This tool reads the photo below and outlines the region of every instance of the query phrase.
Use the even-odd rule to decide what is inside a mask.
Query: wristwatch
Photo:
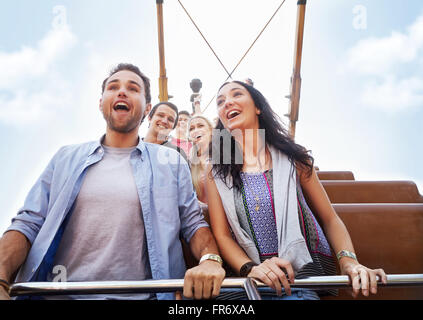
[[[223,263],[223,261],[219,255],[215,254],[206,254],[202,256],[199,262],[199,264],[206,260],[212,260],[218,262],[221,266]]]
[[[240,276],[243,277],[247,277],[251,270],[254,266],[257,266],[257,264],[251,261],[250,261],[246,263],[240,268]]]

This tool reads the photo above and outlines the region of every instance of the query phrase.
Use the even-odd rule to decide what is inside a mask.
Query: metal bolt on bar
[[[9,292],[10,296],[47,295],[56,295],[114,293],[147,293],[174,292],[183,290],[183,279],[171,279],[169,280],[122,281],[71,282],[39,282],[17,283],[12,285]],[[351,286],[348,276],[321,276],[317,277],[310,277],[303,279],[296,279],[294,284],[290,285],[293,288],[326,289],[332,289],[347,288]],[[244,288],[249,299],[254,300],[260,300],[260,289],[268,288],[265,284],[250,278],[226,278],[222,283],[221,288]],[[382,284],[379,279],[378,285],[386,287],[396,287],[423,286],[423,274],[398,274],[394,275],[387,275],[387,284]]]

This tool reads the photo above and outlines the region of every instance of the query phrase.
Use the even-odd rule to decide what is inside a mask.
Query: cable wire
[[[206,43],[217,59],[228,75],[228,77],[227,79],[231,78],[231,75],[220,59],[217,55],[216,53],[201,31],[188,12],[183,5],[180,0],[178,0],[179,3],[191,21]]]
[[[226,79],[225,81],[226,81],[230,78],[232,78],[232,75],[249,52],[256,42],[260,37],[264,31],[270,23],[279,10],[285,2],[287,0],[283,0],[281,4],[279,6],[266,24],[263,28],[250,46],[245,53],[238,63]]]
[[[257,41],[260,37],[264,31],[273,19],[286,0],[283,0],[279,6],[276,10],[263,28],[258,35],[244,54],[235,67],[230,74],[228,72],[228,77],[222,82],[226,82],[230,77],[232,80],[232,75],[236,70],[246,56]],[[203,111],[204,113],[209,106],[216,96],[216,93],[212,99],[211,99],[209,103]]]
[[[228,75],[224,82],[225,82],[229,79],[232,79],[232,75],[236,70],[260,37],[280,9],[285,2],[287,0],[283,0],[276,10],[262,29],[258,35],[244,54],[238,62],[237,64],[232,71],[233,72],[229,72],[220,59],[210,44],[205,37],[184,6],[180,0],[177,0],[191,21],[206,43],[217,59]],[[205,112],[211,103],[215,98],[215,94],[206,107],[202,112]]]

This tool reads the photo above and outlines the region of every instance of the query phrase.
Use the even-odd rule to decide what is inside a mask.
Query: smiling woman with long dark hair
[[[351,278],[354,297],[361,291],[366,296],[377,291],[376,275],[380,276],[383,282],[387,280],[383,269],[372,270],[360,264],[356,258],[350,236],[344,225],[332,207],[313,167],[314,159],[306,149],[292,140],[265,98],[257,89],[243,82],[234,81],[222,85],[217,96],[217,109],[219,120],[217,127],[222,132],[212,138],[213,158],[208,173],[206,182],[211,226],[223,258],[236,274],[260,280],[276,291],[269,293],[274,298],[275,293],[283,299],[318,299],[320,294],[327,294],[328,292],[316,292],[311,290],[291,289],[290,285],[297,279],[309,276],[332,275],[336,272],[335,262],[332,258],[331,248],[336,252],[341,272]]]
[[[243,82],[237,81],[232,82],[243,86],[249,93],[256,107],[259,111],[259,115],[258,120],[259,128],[264,130],[266,144],[271,145],[288,156],[289,160],[295,162],[295,164],[302,167],[308,175],[311,175],[314,163],[314,159],[304,147],[295,143],[289,135],[287,131],[282,125],[278,115],[272,109],[263,94],[253,87]],[[223,150],[224,144],[219,142],[213,144],[213,147],[218,147],[221,151],[213,153],[221,156],[217,163],[214,168],[221,179],[225,180],[229,173],[232,175],[234,182],[234,187],[240,189],[241,184],[240,173],[244,164],[237,163],[235,154],[240,151],[232,136],[231,143],[231,163],[225,163],[224,156],[228,150]],[[226,130],[220,118],[215,128],[221,130]],[[217,104],[224,103],[217,99]],[[226,82],[222,87],[227,84]]]

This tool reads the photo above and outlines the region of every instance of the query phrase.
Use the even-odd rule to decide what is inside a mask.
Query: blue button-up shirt
[[[186,269],[180,239],[180,234],[188,242],[199,228],[208,226],[202,214],[192,185],[190,171],[187,163],[176,150],[155,144],[146,143],[140,140],[130,158],[143,215],[150,265],[153,279],[183,279]],[[102,160],[104,152],[99,140],[83,144],[62,147],[54,156],[27,196],[24,205],[19,211],[7,231],[16,230],[25,235],[32,245],[26,260],[18,272],[16,282],[46,281],[47,273],[51,271],[55,253],[58,247],[65,227],[80,189],[88,167]],[[167,293],[158,293],[157,299],[172,299],[175,295]]]

